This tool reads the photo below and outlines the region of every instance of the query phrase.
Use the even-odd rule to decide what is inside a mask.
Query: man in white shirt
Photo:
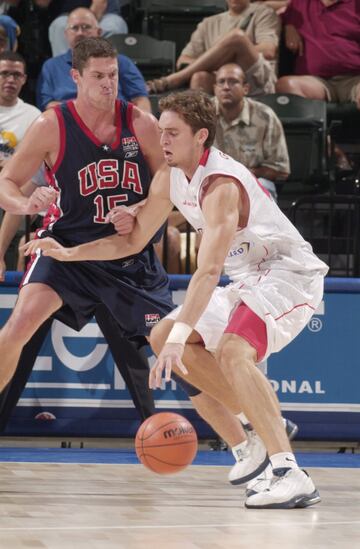
[[[26,81],[26,66],[25,61],[20,54],[8,51],[0,54],[0,170],[4,165],[14,152],[21,141],[26,131],[35,119],[40,115],[40,111],[34,106],[24,102],[19,96],[20,92]],[[16,216],[9,214],[5,214],[0,229],[0,280],[4,280],[5,268],[5,263],[4,256],[21,223],[22,216]],[[43,183],[35,178],[23,187],[22,192],[28,196],[33,192],[37,184]]]

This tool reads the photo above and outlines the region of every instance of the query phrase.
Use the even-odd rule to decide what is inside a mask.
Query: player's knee
[[[255,365],[256,353],[255,349],[245,340],[237,336],[230,335],[226,340],[219,345],[215,357],[220,367],[225,375],[234,368],[241,369],[246,369]]]
[[[2,330],[2,334],[9,340],[16,342],[20,342],[23,344],[29,339],[34,331],[33,327],[34,323],[33,318],[29,315],[24,314],[24,312],[19,312],[15,309],[7,322]]]

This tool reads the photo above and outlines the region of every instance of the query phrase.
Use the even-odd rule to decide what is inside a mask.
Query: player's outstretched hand
[[[42,186],[35,189],[35,190],[28,199],[26,214],[35,214],[47,210],[51,204],[55,201],[58,194],[56,190],[51,187]]]
[[[49,237],[41,239],[35,239],[30,241],[20,248],[24,251],[24,255],[27,256],[37,253],[38,249],[42,251],[43,255],[49,256],[60,261],[71,261],[71,252],[72,248],[65,248],[54,239]]]
[[[189,373],[182,361],[182,357],[184,352],[184,345],[177,343],[166,343],[163,348],[158,357],[153,368],[151,369],[149,377],[149,387],[153,389],[161,386],[163,373],[165,370],[165,382],[170,381],[171,377],[172,367],[175,366],[185,375]]]

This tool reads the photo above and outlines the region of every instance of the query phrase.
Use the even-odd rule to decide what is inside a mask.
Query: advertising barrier
[[[327,279],[324,300],[305,329],[291,344],[268,360],[268,376],[279,397],[284,414],[300,424],[300,438],[315,439],[360,440],[360,369],[355,343],[358,337],[360,322],[360,279]],[[115,366],[107,345],[96,323],[92,321],[78,333],[55,320],[37,359],[33,371],[6,430],[6,435],[20,434],[24,435],[111,436],[133,436],[139,425],[139,419],[123,380]],[[194,412],[188,399],[174,381],[155,391],[157,409],[172,409],[184,414],[194,422],[200,436],[211,436],[211,430]],[[16,300],[20,273],[8,273],[5,283],[0,286],[0,326],[8,319]],[[176,303],[182,302],[189,276],[171,276],[172,295]],[[155,360],[149,347],[149,364]]]

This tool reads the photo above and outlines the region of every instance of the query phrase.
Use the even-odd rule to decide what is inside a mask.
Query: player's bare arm
[[[0,206],[8,212],[21,215],[37,213],[47,208],[55,200],[56,192],[49,187],[39,187],[28,197],[22,192],[22,188],[38,170],[45,159],[50,164],[55,161],[59,145],[59,131],[55,113],[51,111],[43,113],[30,127],[16,152],[3,169],[0,175]]]
[[[160,144],[160,134],[157,120],[151,113],[145,113],[136,107],[133,107],[133,127],[141,148],[151,172],[153,176],[160,168],[165,166],[164,158]]]
[[[215,177],[209,186],[202,203],[202,209],[206,222],[205,228],[199,249],[197,269],[192,277],[186,293],[185,301],[177,319],[176,324],[180,326],[187,326],[189,335],[209,303],[212,294],[219,281],[225,260],[238,227],[242,209],[240,188],[236,182],[226,177]],[[160,387],[162,382],[162,375],[165,371],[165,380],[170,381],[172,368],[175,365],[183,374],[188,373],[181,359],[184,349],[184,344],[174,341],[168,341],[163,348],[150,374],[148,385],[152,388]]]
[[[197,262],[197,269],[191,279],[182,310],[178,318],[178,322],[184,322],[193,327],[196,323],[205,309],[215,288],[219,281],[225,260],[239,223],[239,212],[241,208],[240,188],[236,182],[226,177],[216,177],[209,187],[202,203],[202,209],[206,223],[199,250]]]
[[[127,236],[115,235],[70,248],[65,248],[50,238],[32,241],[24,246],[25,255],[30,255],[38,249],[42,249],[44,254],[61,261],[112,260],[130,256],[141,252],[153,236],[166,220],[173,207],[169,197],[169,180],[168,167],[158,171],[151,184],[149,195],[145,204],[141,209],[137,217],[134,230]]]

